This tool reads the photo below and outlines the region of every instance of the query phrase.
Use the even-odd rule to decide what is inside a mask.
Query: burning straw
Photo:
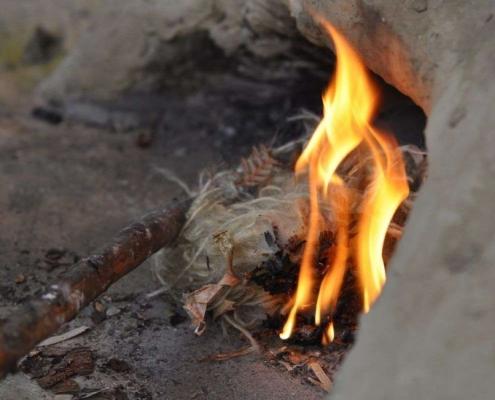
[[[288,312],[293,303],[293,297],[306,241],[310,211],[310,199],[306,178],[294,179],[290,166],[283,162],[296,146],[292,145],[270,150],[263,146],[254,150],[250,157],[243,161],[237,170],[222,171],[211,176],[201,174],[199,188],[176,246],[161,250],[155,257],[154,273],[164,287],[151,295],[167,292],[182,300],[193,324],[196,334],[201,335],[206,329],[208,320],[218,320],[225,329],[231,327],[241,332],[255,349],[259,347],[252,335],[266,318],[275,320]],[[359,148],[349,156],[339,169],[344,175],[352,196],[353,220],[360,214],[359,200],[366,191],[363,181],[372,171],[372,159],[367,149]],[[327,242],[316,258],[328,263],[335,252],[335,241],[339,212],[324,202],[320,202],[320,212],[324,222],[318,234],[320,244],[328,238]],[[396,149],[407,158],[411,179],[415,179],[425,160],[424,154],[412,145]],[[396,215],[397,222],[390,224],[388,240],[395,241],[400,235],[410,204],[407,200]],[[319,282],[323,279],[325,268],[317,272]],[[356,235],[352,229],[349,234]]]
[[[323,97],[324,115],[296,163],[296,177],[276,156],[282,156],[287,147],[270,150],[264,147],[254,149],[252,155],[241,163],[237,171],[224,171],[207,178],[201,175],[198,193],[190,210],[178,248],[161,252],[155,271],[166,290],[175,289],[177,294],[188,291],[183,300],[198,335],[206,329],[207,313],[242,332],[254,346],[250,328],[266,317],[283,316],[287,318],[280,335],[282,339],[289,339],[297,328],[298,319],[313,317],[323,344],[329,344],[335,337],[334,319],[346,276],[354,275],[356,296],[361,303],[360,310],[367,312],[380,293],[385,282],[384,248],[400,236],[410,203],[408,175],[415,175],[425,160],[413,147],[400,149],[392,136],[377,129],[372,122],[378,108],[378,91],[358,55],[335,28],[325,22],[325,27],[334,40],[337,56],[335,77]],[[415,160],[413,171],[407,171],[406,158]],[[322,250],[322,239],[326,236],[328,241]]]

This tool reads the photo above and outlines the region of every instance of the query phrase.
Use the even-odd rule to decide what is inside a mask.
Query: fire
[[[320,325],[326,322],[322,342],[327,345],[334,337],[332,314],[335,309],[345,274],[351,258],[355,262],[363,300],[363,310],[367,312],[382,290],[386,277],[382,251],[387,229],[397,208],[408,195],[408,187],[403,163],[394,139],[371,125],[378,105],[379,94],[366,68],[355,51],[338,31],[328,23],[323,24],[333,40],[337,58],[336,71],[333,79],[323,96],[324,116],[296,164],[296,174],[308,173],[310,200],[310,216],[306,244],[301,263],[298,285],[286,323],[280,335],[282,339],[290,338],[296,323],[296,317],[299,312],[315,309],[315,324]],[[372,156],[373,170],[371,180],[360,205],[357,235],[351,239],[349,232],[352,208],[350,193],[343,178],[338,173],[338,168],[347,156],[360,145],[366,146]],[[316,277],[315,262],[319,245],[319,236],[327,223],[322,216],[322,205],[330,208],[333,213],[333,228],[336,232],[335,252],[317,291],[316,285],[321,281]]]

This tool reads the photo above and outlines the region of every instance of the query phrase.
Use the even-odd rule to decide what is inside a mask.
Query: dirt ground
[[[231,166],[247,155],[254,144],[283,142],[302,133],[301,123],[287,121],[304,106],[318,113],[320,94],[326,79],[301,82],[281,91],[281,86],[255,85],[224,74],[213,78],[205,86],[184,91],[168,91],[157,97],[133,95],[104,108],[76,103],[66,111],[72,118],[59,124],[51,124],[34,117],[28,101],[10,96],[13,101],[0,113],[0,319],[4,319],[21,303],[39,294],[74,262],[97,248],[134,218],[165,204],[182,193],[178,186],[166,180],[160,170],[165,168],[173,171],[182,179],[193,186],[201,169]],[[213,324],[201,338],[195,336],[180,307],[165,297],[149,299],[145,295],[160,287],[151,274],[151,262],[148,261],[112,287],[99,301],[100,311],[91,305],[63,331],[85,325],[90,328],[85,334],[61,344],[67,351],[84,345],[95,358],[95,370],[86,377],[76,377],[78,398],[107,399],[309,399],[321,398],[326,394],[322,390],[285,370],[268,365],[260,356],[253,355],[222,362],[200,361],[213,354],[239,349],[246,344],[237,336],[226,337]],[[397,132],[402,143],[420,139],[425,120],[418,108],[392,91],[386,94],[386,104],[379,122]],[[53,399],[53,393],[44,390],[21,372],[0,383],[0,399]],[[31,366],[30,375],[36,374],[36,368]]]
[[[250,110],[243,121],[235,123],[239,105],[214,108],[218,96],[195,93],[185,96],[168,96],[157,124],[119,134],[112,129],[65,122],[55,126],[33,118],[28,108],[18,106],[0,115],[0,318],[5,318],[19,304],[38,294],[79,257],[89,254],[134,218],[169,201],[180,193],[180,189],[161,176],[159,168],[169,168],[191,185],[195,183],[198,172],[203,168],[224,166],[248,153],[252,144],[272,140],[274,130],[263,130],[284,121],[288,107],[278,107],[267,120],[259,110]],[[181,311],[163,298],[146,299],[145,295],[159,287],[150,272],[151,264],[147,262],[115,285],[101,301],[108,313],[95,317],[94,307],[88,307],[67,329],[85,325],[91,327],[88,332],[61,345],[67,348],[88,346],[97,361],[95,371],[87,377],[77,379],[83,394],[102,389],[106,391],[90,398],[166,399],[222,399],[226,398],[253,399],[314,399],[323,397],[323,391],[292,377],[288,373],[269,366],[256,355],[223,362],[200,362],[201,359],[218,352],[234,350],[245,344],[237,337],[225,337],[214,327],[198,338],[193,333],[188,321],[170,317]],[[6,400],[52,398],[52,394],[41,389],[20,372],[0,384],[0,398]],[[110,359],[122,361],[130,367],[118,372],[106,366]]]

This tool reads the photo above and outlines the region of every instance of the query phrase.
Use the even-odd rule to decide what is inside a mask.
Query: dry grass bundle
[[[182,297],[198,335],[206,328],[205,316],[210,310],[212,317],[243,332],[249,338],[247,329],[270,314],[276,313],[287,300],[287,296],[273,296],[249,279],[251,273],[264,261],[275,255],[281,247],[289,248],[291,241],[305,239],[307,220],[309,209],[307,187],[305,180],[296,181],[291,171],[274,157],[273,153],[282,154],[292,150],[291,144],[271,151],[264,147],[255,148],[250,156],[242,161],[237,171],[222,171],[212,175],[200,174],[199,187],[189,212],[177,246],[173,249],[163,249],[155,258],[154,274],[164,287],[151,295],[167,291],[178,296],[195,288],[199,288]]]
[[[288,293],[270,294],[252,280],[254,271],[282,253],[294,264],[298,264],[305,239],[309,214],[309,196],[305,177],[294,178],[294,174],[273,156],[293,151],[294,143],[270,151],[265,147],[254,149],[250,157],[244,160],[236,171],[229,170],[211,174],[200,174],[199,187],[176,249],[163,249],[157,256],[154,271],[163,288],[154,294],[168,291],[178,296],[188,292],[182,299],[198,334],[203,333],[206,327],[206,315],[210,315],[214,320],[219,319],[224,326],[231,326],[242,332],[251,343],[251,348],[257,345],[248,330],[269,315],[277,314],[289,301]],[[359,148],[342,163],[339,172],[344,178],[355,204],[354,213],[359,214],[359,200],[365,191],[371,172],[370,156],[364,148]],[[416,167],[411,169],[410,178],[426,157],[415,148],[410,147],[401,149]],[[334,218],[339,215],[337,201],[332,201],[334,209],[322,207],[326,230],[336,225]],[[401,226],[392,225],[393,234],[400,236]]]

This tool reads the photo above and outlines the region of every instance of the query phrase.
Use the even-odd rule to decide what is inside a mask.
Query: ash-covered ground
[[[95,127],[67,122],[53,125],[32,117],[30,108],[17,104],[0,115],[0,318],[6,318],[19,304],[40,293],[78,258],[89,254],[134,218],[165,204],[181,193],[180,189],[161,176],[159,168],[168,168],[190,184],[194,184],[200,169],[224,167],[248,154],[252,145],[262,142],[269,144],[278,128],[286,126],[285,119],[291,112],[290,104],[267,109],[251,109],[228,102],[223,95],[208,94],[207,89],[184,95],[166,94],[161,100],[159,118],[150,126],[119,133],[108,127]],[[245,344],[238,336],[225,337],[212,325],[202,337],[196,337],[180,309],[163,298],[146,299],[144,295],[160,287],[150,272],[151,264],[147,262],[115,285],[101,300],[97,310],[91,305],[64,330],[86,325],[89,331],[77,338],[59,344],[62,348],[71,349],[83,346],[90,350],[95,360],[94,372],[85,377],[75,377],[80,389],[76,394],[82,395],[105,390],[90,398],[143,399],[162,399],[287,398],[310,399],[323,397],[323,391],[266,364],[261,357],[248,356],[223,362],[203,362],[199,361],[215,353],[238,349]],[[22,372],[0,383],[0,398],[7,400],[52,398],[54,393],[41,389]],[[28,364],[25,369],[32,375],[41,374],[47,366]],[[49,360],[55,369],[57,360]]]
[[[305,105],[317,114],[325,79],[292,85],[288,92],[277,85],[255,85],[227,75],[184,92],[170,91],[154,97],[137,95],[121,100],[111,107],[75,104],[68,111],[75,118],[58,123],[58,117],[37,109],[34,117],[29,102],[17,97],[0,115],[0,319],[6,318],[19,304],[40,293],[79,258],[88,255],[133,219],[152,209],[162,206],[181,194],[181,189],[163,176],[159,169],[170,169],[192,187],[203,168],[218,169],[234,165],[257,144],[279,143],[301,134],[303,130],[301,123],[286,120]],[[237,335],[223,336],[219,328],[211,323],[203,336],[195,337],[182,309],[164,296],[147,300],[146,294],[158,288],[160,284],[152,278],[150,262],[146,262],[111,288],[96,304],[89,307],[63,331],[85,325],[91,329],[79,337],[59,344],[56,355],[36,354],[25,362],[23,368],[32,377],[38,378],[64,368],[68,351],[82,347],[91,354],[94,364],[89,374],[74,374],[73,398],[130,399],[265,399],[316,399],[325,396],[321,389],[280,367],[272,367],[264,356],[251,355],[222,362],[200,361],[212,355],[242,348],[246,343]],[[392,92],[381,119],[407,140],[423,130],[424,116],[413,106]],[[34,380],[21,372],[0,383],[0,398],[7,400],[28,399],[51,399],[56,391],[68,391],[53,384],[48,390],[41,389]]]

